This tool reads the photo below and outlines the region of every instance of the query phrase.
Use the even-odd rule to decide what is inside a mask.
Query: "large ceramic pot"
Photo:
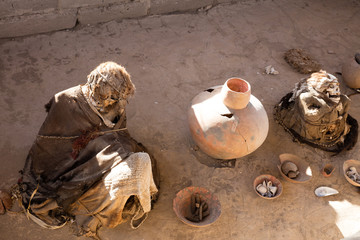
[[[358,52],[355,56],[347,60],[342,66],[342,76],[347,86],[351,88],[360,88],[360,55]]]
[[[213,158],[222,159],[232,159],[242,157],[256,150],[265,140],[267,136],[269,127],[268,118],[263,106],[259,100],[251,94],[251,85],[246,81],[239,78],[229,78],[223,86],[216,86],[208,89],[195,96],[188,111],[188,119],[191,133],[194,140],[201,150]]]

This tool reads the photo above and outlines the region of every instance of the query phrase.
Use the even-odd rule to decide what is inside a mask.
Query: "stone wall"
[[[23,36],[33,34],[73,28],[77,24],[92,24],[128,18],[137,18],[157,14],[166,14],[176,12],[183,12],[194,11],[200,8],[221,3],[241,1],[242,0],[25,0],[2,0],[0,3],[0,38],[5,38]]]

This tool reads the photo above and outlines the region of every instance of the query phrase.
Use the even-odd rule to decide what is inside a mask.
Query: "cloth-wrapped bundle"
[[[337,153],[345,149],[348,150],[354,146],[357,140],[358,132],[358,122],[348,114],[350,103],[350,99],[345,95],[340,94],[339,84],[337,80],[333,75],[329,74],[324,71],[320,71],[312,74],[309,78],[304,79],[297,83],[293,91],[284,96],[279,103],[275,107],[274,117],[276,121],[280,124],[298,141],[323,150]]]
[[[47,105],[48,114],[30,150],[22,173],[22,177],[18,185],[22,205],[28,216],[41,226],[54,229],[62,226],[71,221],[76,228],[78,235],[95,236],[99,227],[114,227],[125,221],[130,220],[133,228],[138,227],[146,217],[151,208],[151,202],[157,196],[159,180],[155,160],[140,143],[131,138],[126,128],[125,110],[115,118],[109,126],[99,112],[89,102],[84,90],[84,86],[80,85],[56,94]]]

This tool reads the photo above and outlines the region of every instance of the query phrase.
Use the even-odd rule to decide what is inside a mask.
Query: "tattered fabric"
[[[122,115],[116,119],[121,121],[113,128],[106,126],[97,113],[92,109],[81,91],[81,86],[77,86],[56,94],[47,106],[48,114],[28,155],[19,186],[23,206],[29,217],[43,227],[54,228],[60,227],[71,220],[77,228],[79,235],[95,235],[98,228],[102,226],[113,227],[131,218],[132,227],[137,227],[146,217],[151,208],[151,198],[157,194],[158,175],[154,158],[149,155],[144,147],[131,138],[125,127],[127,122]]]
[[[294,98],[294,92],[290,92],[282,98],[280,102],[275,107],[274,118],[280,124],[292,135],[295,140],[326,151],[339,153],[338,152],[351,149],[357,143],[358,129],[358,122],[348,114],[350,104],[350,100],[346,95],[341,95],[338,103],[334,102],[328,98],[325,94],[320,93],[308,92],[302,93],[299,97]]]

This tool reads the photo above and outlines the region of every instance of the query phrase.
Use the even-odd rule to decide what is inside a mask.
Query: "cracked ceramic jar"
[[[263,106],[259,100],[251,94],[251,85],[246,81],[239,78],[229,78],[223,86],[216,86],[208,89],[195,96],[188,111],[188,120],[191,134],[195,142],[202,151],[213,158],[220,159],[232,159],[242,157],[251,153],[261,146],[267,136],[269,128],[269,124],[267,114]]]
[[[360,53],[356,53],[355,56],[347,60],[342,66],[342,76],[344,81],[348,87],[357,89],[360,88]]]

